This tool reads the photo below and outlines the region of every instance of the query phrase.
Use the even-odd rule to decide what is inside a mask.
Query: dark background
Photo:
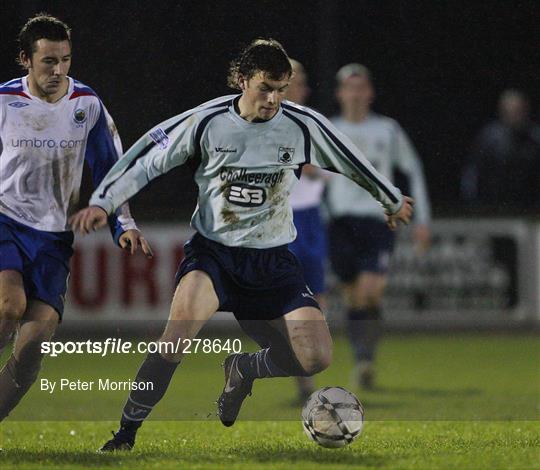
[[[533,117],[537,118],[540,95],[540,1],[528,1],[271,1],[82,1],[2,1],[0,21],[2,34],[0,83],[23,74],[14,61],[18,51],[16,40],[17,33],[28,17],[44,10],[62,19],[73,29],[74,58],[70,75],[90,86],[98,93],[115,119],[126,148],[158,122],[207,100],[231,92],[226,86],[226,73],[229,62],[243,46],[256,36],[270,36],[282,42],[290,56],[303,62],[308,71],[313,92],[309,104],[329,116],[337,112],[333,94],[335,73],[340,66],[353,61],[364,63],[373,71],[378,96],[375,109],[398,120],[410,135],[424,162],[435,215],[459,215],[468,208],[458,203],[461,166],[472,139],[481,126],[494,115],[497,96],[507,87],[518,87],[531,96]],[[186,169],[177,169],[152,184],[131,204],[136,215],[147,220],[184,219],[193,211],[196,190]]]

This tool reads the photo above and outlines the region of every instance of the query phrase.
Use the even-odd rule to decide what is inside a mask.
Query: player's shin
[[[6,418],[20,401],[35,381],[39,373],[42,358],[41,354],[26,354],[17,360],[12,354],[3,369],[0,372],[0,421]]]
[[[382,332],[382,323],[379,308],[372,307],[363,309],[350,309],[347,316],[348,324],[348,333],[358,367],[358,376],[355,380],[359,381],[364,387],[369,388],[373,385],[373,363],[378,345]]]
[[[381,336],[382,326],[380,316],[380,309],[376,308],[352,309],[347,313],[348,326],[348,332],[352,347],[357,361],[373,361],[375,354],[377,345]]]
[[[135,383],[133,388],[124,407],[121,420],[121,431],[135,433],[142,423],[148,416],[154,407],[161,399],[164,395],[168,387],[174,373],[179,363],[167,361],[157,352],[153,353],[149,353],[140,368],[135,379]],[[136,387],[141,383],[145,383],[149,386],[141,387]]]

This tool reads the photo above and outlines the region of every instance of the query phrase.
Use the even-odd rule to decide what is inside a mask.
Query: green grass
[[[181,365],[165,397],[142,429],[134,453],[118,455],[99,455],[94,452],[109,436],[125,400],[126,392],[56,392],[50,396],[35,386],[9,419],[0,425],[0,468],[35,468],[40,467],[81,468],[85,467],[146,468],[317,468],[490,468],[540,468],[539,415],[540,403],[540,343],[533,335],[390,335],[382,344],[378,361],[378,389],[366,393],[350,385],[351,358],[346,342],[336,338],[334,360],[331,367],[317,378],[317,385],[342,385],[354,391],[366,407],[366,424],[362,436],[347,448],[336,450],[323,449],[308,440],[303,433],[299,419],[300,406],[290,406],[296,392],[290,379],[261,380],[256,382],[253,396],[246,401],[241,413],[241,421],[231,428],[225,428],[216,420],[214,403],[223,385],[220,363],[226,355],[198,354],[189,358]],[[141,359],[138,354],[109,356],[107,360],[91,355],[47,358],[40,378],[54,380],[63,377],[92,380],[108,377],[126,380],[133,378]],[[246,343],[246,350],[254,349],[254,345]]]

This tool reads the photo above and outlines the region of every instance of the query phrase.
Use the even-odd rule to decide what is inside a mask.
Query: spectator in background
[[[394,235],[385,224],[385,218],[381,205],[371,202],[369,192],[336,174],[328,182],[327,199],[331,222],[329,226],[329,251],[332,267],[342,284],[348,319],[348,332],[357,364],[357,382],[365,388],[372,388],[374,381],[374,358],[382,329],[381,316],[382,297],[386,286],[390,257],[393,249]],[[396,169],[407,177],[415,203],[415,226],[413,234],[418,252],[426,251],[430,241],[430,207],[421,162],[406,134],[395,120],[370,111],[375,95],[369,70],[363,65],[352,63],[341,68],[336,75],[338,87],[336,93],[342,115],[332,120],[335,127],[349,137],[378,171],[391,180]]]
[[[306,282],[324,311],[326,307],[324,296],[325,285],[324,272],[324,264],[327,254],[326,230],[321,220],[319,207],[324,189],[325,181],[323,170],[308,164],[303,166],[301,176],[297,184],[293,188],[290,195],[290,201],[293,212],[293,218],[297,233],[297,238],[289,245],[289,249],[295,254],[302,266]],[[306,72],[302,64],[294,59],[290,59],[293,72],[286,96],[288,100],[304,106],[311,91],[308,85]],[[298,388],[299,400],[303,402],[315,391],[313,377],[296,377]]]
[[[461,184],[462,198],[467,201],[488,207],[512,209],[532,209],[540,206],[540,127],[530,119],[528,98],[520,91],[513,89],[507,89],[500,95],[498,106],[499,117],[485,126],[474,141],[473,147],[464,168]]]

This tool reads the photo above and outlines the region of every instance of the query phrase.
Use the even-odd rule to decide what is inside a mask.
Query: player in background
[[[332,341],[323,315],[305,283],[300,265],[287,246],[296,236],[288,195],[299,175],[302,166],[308,163],[344,173],[366,187],[385,208],[389,225],[395,228],[399,220],[408,223],[412,213],[412,202],[373,168],[356,147],[320,114],[289,102],[283,102],[292,72],[288,56],[276,40],[257,39],[248,46],[231,66],[228,84],[242,93],[218,98],[164,121],[141,138],[112,169],[92,196],[89,206],[71,218],[73,227],[84,233],[103,226],[110,214],[152,180],[175,167],[188,163],[196,167],[194,177],[199,188],[198,203],[191,222],[197,233],[186,245],[185,256],[177,274],[177,286],[166,327],[158,344],[177,343],[195,338],[202,327],[218,310],[233,312],[242,326],[263,348],[255,353],[229,354],[224,363],[225,385],[218,402],[218,415],[224,425],[231,426],[235,421],[245,398],[250,394],[255,379],[271,377],[310,376],[325,369],[331,361]],[[101,451],[129,450],[133,447],[137,430],[164,394],[182,357],[182,350],[163,349],[147,355],[138,373],[122,413],[119,431],[102,447]],[[142,382],[152,382],[152,390],[136,385]]]
[[[62,317],[69,273],[69,261],[72,254],[73,235],[66,220],[74,211],[78,200],[84,160],[90,165],[96,187],[121,154],[121,145],[112,121],[100,100],[90,88],[67,76],[71,64],[72,52],[70,30],[63,22],[46,14],[39,14],[24,25],[19,34],[20,49],[19,62],[29,74],[0,85],[0,341],[0,351],[17,331],[13,352],[0,373],[0,420],[4,419],[22,398],[37,378],[42,360],[41,342],[50,340]],[[126,205],[109,215],[108,220],[116,243],[133,253],[140,242],[145,253],[150,254],[150,249],[137,229]]]
[[[302,173],[298,182],[293,188],[290,195],[290,201],[293,212],[293,219],[297,232],[297,238],[288,246],[301,263],[307,285],[313,293],[323,311],[326,307],[324,296],[325,287],[324,264],[327,254],[327,247],[326,230],[320,216],[320,206],[326,178],[322,170],[310,164],[305,164],[302,169]],[[305,105],[311,91],[308,85],[307,75],[302,64],[291,58],[292,74],[286,95],[287,99],[299,105]],[[296,377],[299,399],[303,404],[315,389],[313,377]]]
[[[348,331],[357,363],[357,381],[366,388],[372,388],[374,379],[373,363],[382,328],[381,321],[381,303],[386,284],[390,258],[393,249],[394,235],[387,227],[384,213],[380,207],[366,191],[346,178],[336,174],[328,183],[327,198],[331,221],[329,228],[329,246],[331,265],[343,285],[343,292],[347,309]],[[342,114],[331,121],[342,132],[362,151],[373,166],[390,181],[396,168],[407,176],[412,195],[415,201],[414,237],[418,253],[425,251],[430,244],[430,207],[421,162],[407,136],[396,120],[374,113],[371,109],[375,94],[369,70],[362,65],[353,63],[342,67],[337,74],[337,90],[336,95]]]

